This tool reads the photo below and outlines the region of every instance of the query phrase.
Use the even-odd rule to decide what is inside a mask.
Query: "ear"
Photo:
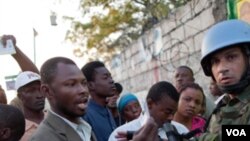
[[[45,98],[51,99],[53,96],[53,92],[48,84],[41,84],[41,85],[40,89],[42,93],[47,97]]]
[[[95,83],[93,81],[89,81],[87,84],[90,91],[93,91],[95,88]]]

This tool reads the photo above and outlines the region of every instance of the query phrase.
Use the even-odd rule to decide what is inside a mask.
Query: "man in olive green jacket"
[[[222,92],[226,94],[223,99],[219,102],[210,119],[208,126],[207,131],[199,137],[199,140],[205,141],[222,140],[222,125],[245,125],[250,124],[250,58],[250,25],[247,23],[240,20],[228,20],[216,24],[210,28],[207,32],[203,41],[202,48],[202,55],[201,64],[205,75],[212,77],[216,82]]]

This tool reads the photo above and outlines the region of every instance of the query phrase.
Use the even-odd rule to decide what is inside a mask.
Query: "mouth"
[[[36,104],[39,105],[45,105],[45,101],[37,101]]]
[[[134,114],[136,115],[135,116],[136,118],[140,116],[139,115],[142,113],[138,112]]]
[[[194,110],[189,109],[185,111],[190,115],[194,115],[195,111],[194,113]]]
[[[85,110],[87,107],[88,98],[86,98],[82,99],[79,103],[78,101],[77,107],[82,110]]]
[[[223,84],[230,84],[231,82],[231,78],[229,77],[224,77],[220,79],[220,83]]]
[[[111,88],[113,92],[114,90],[115,92],[116,88],[113,84]]]

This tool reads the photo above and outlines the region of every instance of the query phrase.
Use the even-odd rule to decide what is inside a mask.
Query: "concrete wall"
[[[225,0],[191,0],[188,4],[178,9],[170,14],[169,17],[159,23],[149,30],[139,39],[135,41],[111,62],[111,72],[115,81],[120,82],[124,88],[124,92],[130,91],[136,93],[140,97],[144,97],[148,90],[155,82],[163,80],[173,82],[173,73],[176,68],[181,65],[187,65],[191,67],[195,74],[196,82],[200,84],[204,89],[207,94],[209,81],[210,79],[204,75],[200,65],[202,39],[206,30],[216,22],[226,19],[226,4]],[[162,45],[162,47],[158,55],[156,49]]]

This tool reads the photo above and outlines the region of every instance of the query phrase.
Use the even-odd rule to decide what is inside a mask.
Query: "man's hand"
[[[159,140],[158,135],[158,127],[156,123],[153,118],[149,118],[145,125],[138,131],[134,134],[133,139],[133,141],[157,141]]]
[[[1,39],[2,44],[3,42],[4,47],[5,47],[7,43],[7,39],[8,41],[9,39],[12,40],[14,46],[16,49],[16,38],[12,35],[3,35]]]
[[[150,118],[149,118],[144,126],[134,133],[132,140],[133,141],[157,141],[159,140],[158,135],[158,127],[156,123],[152,117]],[[127,136],[128,135],[127,132],[118,132],[117,136],[116,137],[118,141],[128,141]]]

